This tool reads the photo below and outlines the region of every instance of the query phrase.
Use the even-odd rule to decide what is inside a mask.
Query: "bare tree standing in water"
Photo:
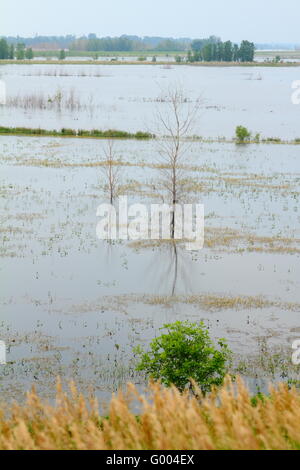
[[[181,183],[183,178],[184,164],[187,160],[187,153],[191,143],[186,139],[190,135],[197,118],[201,101],[198,99],[193,103],[187,99],[182,87],[176,87],[174,88],[169,88],[164,96],[157,101],[164,103],[157,108],[156,117],[156,124],[158,128],[159,139],[157,145],[160,158],[160,169],[162,189],[167,193],[168,200],[173,206],[173,212],[171,218],[171,238],[175,239],[175,205],[183,201],[184,189]],[[166,107],[162,110],[162,106]]]
[[[120,161],[117,157],[116,153],[114,149],[114,142],[108,139],[106,148],[104,150],[105,158],[103,162],[102,172],[104,181],[104,185],[106,193],[108,193],[110,204],[113,204],[115,199],[118,194],[120,182],[120,167],[119,165]]]

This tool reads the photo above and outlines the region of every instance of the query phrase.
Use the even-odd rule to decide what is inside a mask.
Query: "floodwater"
[[[195,100],[199,98],[202,102],[200,119],[193,132],[199,136],[216,138],[221,137],[232,138],[238,125],[246,125],[254,134],[260,133],[265,137],[278,137],[284,139],[299,138],[299,106],[292,104],[293,82],[300,79],[300,71],[298,67],[281,68],[209,67],[177,65],[142,65],[134,66],[102,65],[5,65],[0,68],[1,79],[6,83],[8,106],[0,108],[0,124],[9,126],[41,127],[51,129],[64,127],[77,129],[110,128],[132,131],[145,130],[151,127],[157,99],[170,84],[180,84],[184,86],[188,99]],[[28,99],[33,95],[42,97],[46,103],[49,99],[53,101],[60,91],[66,102],[72,93],[74,106],[62,107],[58,114],[55,109],[41,109],[37,106],[31,108]],[[26,104],[24,108],[24,96]]]
[[[184,168],[186,199],[205,204],[205,247],[199,252],[187,252],[182,245],[133,243],[129,241],[105,242],[96,238],[97,206],[106,200],[103,175],[99,162],[103,161],[106,140],[0,136],[1,256],[1,303],[0,338],[8,345],[7,366],[0,366],[1,397],[21,398],[33,382],[43,395],[52,397],[56,377],[74,378],[83,391],[91,384],[100,398],[107,398],[110,392],[130,381],[142,386],[144,378],[135,372],[134,346],[147,344],[165,323],[181,320],[204,321],[209,327],[212,338],[225,337],[234,353],[234,370],[240,372],[255,392],[258,387],[265,388],[269,380],[297,378],[300,372],[291,362],[292,342],[300,337],[299,318],[300,258],[299,200],[300,162],[298,145],[208,143],[194,142],[190,145]],[[141,99],[155,96],[157,79],[162,84],[172,82],[163,76],[168,73],[185,80],[189,94],[195,97],[200,89],[206,98],[215,102],[219,110],[204,110],[201,120],[208,135],[224,135],[238,123],[247,124],[255,110],[257,130],[272,129],[271,135],[296,136],[299,120],[294,122],[291,115],[299,114],[299,107],[289,104],[289,84],[298,72],[290,69],[262,69],[263,80],[246,80],[247,69],[183,68],[168,70],[151,67],[102,67],[103,77],[52,77],[33,74],[44,69],[39,66],[10,66],[4,68],[10,94],[43,91],[72,86],[84,97],[93,90],[105,108],[92,118],[83,110],[78,111],[77,120],[70,113],[3,108],[0,123],[7,126],[76,127],[110,127],[128,130],[146,129],[141,123],[153,112],[154,102]],[[160,177],[159,158],[155,141],[128,141],[115,141],[115,151],[120,159],[120,194],[127,195],[130,202],[154,203],[158,201],[157,185]],[[94,67],[84,67],[85,73],[93,73]],[[75,70],[74,66],[64,66],[64,70]],[[219,117],[213,125],[213,116]]]

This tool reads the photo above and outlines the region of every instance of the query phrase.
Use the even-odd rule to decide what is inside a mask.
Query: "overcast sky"
[[[213,34],[220,36],[223,40],[230,39],[236,41],[247,39],[257,42],[283,42],[300,43],[300,0],[176,0],[50,0],[0,0],[0,35],[9,35],[32,36],[37,34],[42,35],[63,35],[68,34],[83,35],[91,32],[101,36],[118,36],[122,34],[135,34],[141,36],[202,37],[206,37]]]

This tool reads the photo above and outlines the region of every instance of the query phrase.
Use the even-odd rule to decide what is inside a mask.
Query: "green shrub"
[[[236,138],[238,143],[244,143],[245,141],[250,139],[251,134],[246,127],[242,126],[237,126],[236,129]]]
[[[140,347],[133,349],[141,361],[137,365],[137,371],[144,371],[146,375],[155,380],[160,380],[164,385],[169,386],[173,384],[182,392],[187,386],[192,387],[191,379],[195,381],[204,393],[208,392],[212,386],[221,386],[228,371],[228,364],[231,357],[231,353],[224,339],[219,339],[217,343],[218,347],[215,346],[210,338],[208,330],[201,321],[199,324],[187,322],[175,322],[177,323],[163,325],[168,332],[152,340],[150,344],[150,349],[147,353]]]

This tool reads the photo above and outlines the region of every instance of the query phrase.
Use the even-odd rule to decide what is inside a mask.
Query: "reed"
[[[206,397],[182,394],[175,388],[164,388],[157,384],[150,384],[146,395],[139,394],[133,385],[129,383],[126,394],[120,393],[112,397],[107,417],[103,418],[99,412],[97,401],[93,398],[86,400],[77,390],[74,384],[70,384],[70,393],[63,392],[61,384],[57,385],[56,405],[50,405],[41,400],[34,390],[28,393],[26,405],[7,405],[0,412],[0,449],[9,450],[51,450],[58,449],[73,450],[77,449],[88,450],[137,450],[141,449],[160,450],[210,450],[231,449],[235,450],[300,449],[300,393],[294,388],[290,389],[281,383],[277,388],[270,388],[270,395],[253,399],[240,379],[234,384],[228,379],[223,387]],[[131,410],[130,399],[139,400],[141,409],[138,418]]]

